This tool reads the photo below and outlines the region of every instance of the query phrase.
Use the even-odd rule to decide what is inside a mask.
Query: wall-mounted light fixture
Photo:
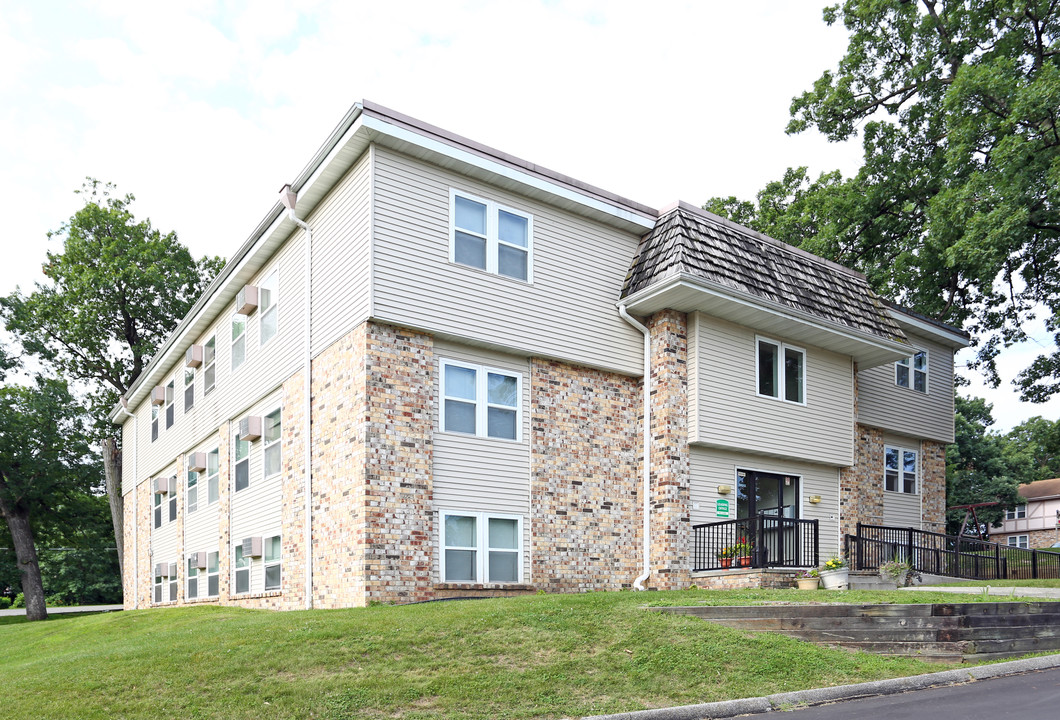
[[[816,504],[820,503],[822,499],[820,495],[811,495],[808,499],[810,503],[815,504]]]
[[[726,495],[731,493],[731,486],[727,485],[718,485],[718,493],[722,495]]]

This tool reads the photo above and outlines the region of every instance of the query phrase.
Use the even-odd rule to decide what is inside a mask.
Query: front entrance
[[[761,515],[793,519],[799,517],[799,480],[798,476],[739,469],[737,473],[737,518],[746,518]]]

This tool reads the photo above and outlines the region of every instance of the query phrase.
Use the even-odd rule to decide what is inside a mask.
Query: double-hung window
[[[185,368],[184,373],[184,412],[187,413],[194,405],[194,377],[195,375],[194,368]]]
[[[250,575],[252,558],[244,556],[241,542],[235,545],[234,567],[235,577],[235,594],[248,593],[250,590]]]
[[[1007,539],[1007,544],[1009,547],[1013,547],[1025,549],[1029,549],[1029,535],[1018,535],[1016,536],[1009,536]]]
[[[895,382],[897,386],[908,388],[924,393],[928,393],[928,355],[926,351],[918,351],[911,357],[897,361],[895,365]]]
[[[207,481],[208,503],[213,504],[219,500],[219,449],[214,449],[207,454]]]
[[[206,572],[207,578],[207,595],[211,597],[215,597],[219,595],[219,552],[209,552],[207,556],[207,568]]]
[[[162,495],[159,493],[153,493],[153,527],[157,529],[162,525],[163,518]]]
[[[277,409],[263,418],[263,432],[264,448],[263,453],[264,477],[268,478],[279,473],[281,468],[281,411]]]
[[[1025,504],[1014,507],[1016,508],[1006,510],[1006,520],[1026,519],[1026,513],[1027,507]]]
[[[193,599],[198,597],[199,581],[199,570],[195,553],[187,562],[187,576],[186,599]]]
[[[486,437],[519,440],[521,433],[521,374],[475,365],[443,360],[441,364],[441,387],[442,391],[441,430],[448,432],[457,432]]]
[[[190,514],[196,512],[198,508],[198,485],[199,473],[194,471],[189,470],[187,473],[186,486],[186,491],[187,513]]]
[[[233,371],[242,365],[246,357],[246,317],[242,315],[237,314],[232,316],[231,323],[232,334],[231,355],[231,367]]]
[[[522,577],[522,517],[515,516],[453,511],[442,511],[442,539],[441,576],[446,583],[518,583]]]
[[[176,484],[176,475],[170,480],[169,505],[169,521],[172,522],[176,520],[177,514],[177,494],[173,486]]]
[[[281,536],[273,536],[264,539],[263,557],[264,561],[264,588],[266,591],[273,590],[281,589]]]
[[[273,271],[259,284],[259,301],[260,345],[264,345],[278,332],[278,271]]]
[[[533,226],[532,216],[452,189],[451,198],[450,261],[492,273],[532,283],[532,268],[533,250],[532,246]]]
[[[244,489],[249,486],[249,468],[250,442],[241,440],[236,436],[234,449],[235,459],[235,491],[237,492]]]
[[[159,413],[160,409],[158,405],[151,404],[151,438],[152,442],[157,440],[159,432]]]
[[[175,381],[170,381],[165,388],[165,415],[166,421],[165,425],[167,430],[173,426],[175,419],[175,409],[174,405],[175,395]]]
[[[158,603],[163,602],[164,592],[165,586],[168,580],[166,572],[163,568],[169,567],[166,564],[162,564],[156,567],[156,573],[154,577],[153,590],[153,602]]]
[[[756,368],[757,372],[757,395],[805,405],[806,354],[804,350],[781,342],[763,338],[757,338]]]
[[[917,494],[918,460],[918,451],[899,447],[885,446],[884,453],[884,483],[886,491],[910,494]]]
[[[216,336],[211,336],[204,345],[203,371],[204,381],[204,396],[214,389],[216,380]]]

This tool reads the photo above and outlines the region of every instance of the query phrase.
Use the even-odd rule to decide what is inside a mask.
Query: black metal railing
[[[693,571],[716,570],[741,567],[816,567],[819,563],[819,524],[817,520],[806,520],[766,515],[697,525],[693,526]]]
[[[907,562],[918,572],[975,580],[1060,578],[1060,553],[1019,548],[967,537],[952,536],[909,528],[869,525],[858,523],[856,535],[845,535],[845,553],[854,570],[876,570],[882,562],[895,559]]]

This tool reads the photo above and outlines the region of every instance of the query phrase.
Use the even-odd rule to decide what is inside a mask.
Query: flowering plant
[[[811,579],[819,577],[819,572],[815,567],[814,569],[804,570],[798,573],[797,579]]]
[[[914,572],[910,562],[902,561],[895,559],[881,563],[878,568],[881,577],[888,577],[893,581],[903,586],[908,585],[912,579],[920,579],[919,573]]]
[[[746,537],[740,537],[737,543],[732,546],[732,549],[737,557],[751,556],[754,547],[753,542],[749,542]]]
[[[721,548],[717,553],[717,559],[723,559],[730,558],[734,557],[734,548],[730,546]]]
[[[847,566],[843,557],[834,556],[826,561],[820,570],[823,571],[832,571],[841,569]]]

